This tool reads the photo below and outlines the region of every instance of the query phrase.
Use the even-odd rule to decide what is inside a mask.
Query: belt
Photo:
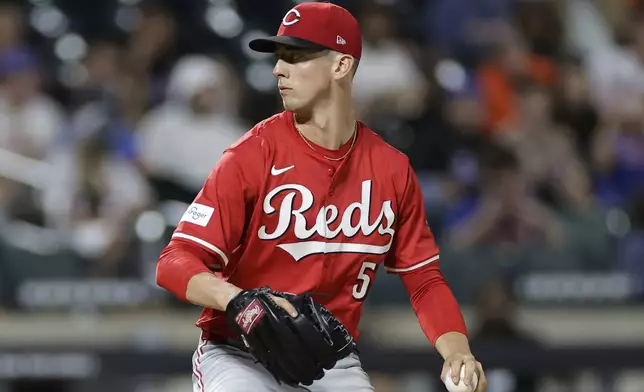
[[[238,339],[219,337],[211,337],[207,339],[210,343],[218,345],[225,345],[230,346],[245,352],[249,354],[249,351],[247,347]]]

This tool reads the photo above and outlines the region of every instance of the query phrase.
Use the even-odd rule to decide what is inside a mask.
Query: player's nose
[[[273,75],[278,78],[281,77],[287,77],[286,70],[286,62],[280,59],[278,59],[273,69]]]

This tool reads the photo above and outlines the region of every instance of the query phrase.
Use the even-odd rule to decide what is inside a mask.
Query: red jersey
[[[282,112],[258,124],[225,152],[176,228],[172,241],[185,241],[198,245],[213,255],[211,268],[218,276],[243,289],[268,286],[275,290],[299,294],[306,292],[324,293],[314,297],[336,316],[356,339],[363,303],[378,268],[382,265],[389,272],[405,272],[421,268],[438,259],[438,249],[426,220],[422,195],[415,175],[406,156],[389,145],[362,123],[358,123],[355,142],[350,141],[336,152],[306,142],[296,129],[292,113]],[[231,336],[224,313],[206,307],[196,325],[213,335]],[[347,154],[346,158],[338,161],[328,160]]]

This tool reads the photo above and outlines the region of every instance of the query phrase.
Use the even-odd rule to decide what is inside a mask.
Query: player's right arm
[[[230,299],[241,289],[215,276],[213,272],[229,267],[231,253],[241,243],[246,222],[255,204],[262,181],[264,148],[260,137],[249,135],[226,151],[209,176],[194,201],[188,208],[182,217],[169,243],[161,253],[157,266],[157,284],[174,294],[180,300],[215,309],[224,310]]]
[[[193,304],[218,310],[225,311],[227,305],[234,296],[242,290],[238,287],[233,285],[217,277],[210,271],[204,271],[190,277],[186,286],[185,293],[185,300]],[[189,258],[200,262],[208,258],[207,254],[197,258],[190,258],[190,250],[179,250],[178,260]],[[181,294],[175,293],[179,298]]]

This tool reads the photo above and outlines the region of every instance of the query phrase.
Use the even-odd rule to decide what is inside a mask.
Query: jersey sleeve
[[[392,248],[385,262],[385,270],[389,273],[408,273],[428,265],[439,259],[439,250],[432,233],[427,222],[424,206],[424,200],[418,180],[411,166],[407,163],[404,191],[399,205],[398,222]]]
[[[257,198],[260,178],[258,176],[262,169],[263,161],[260,160],[263,155],[261,149],[261,143],[257,140],[248,140],[239,145],[225,151],[222,157],[206,180],[202,188],[181,218],[172,236],[172,241],[186,241],[196,244],[216,257],[223,268],[229,265],[231,252],[239,246],[243,237],[246,222],[251,213]]]

